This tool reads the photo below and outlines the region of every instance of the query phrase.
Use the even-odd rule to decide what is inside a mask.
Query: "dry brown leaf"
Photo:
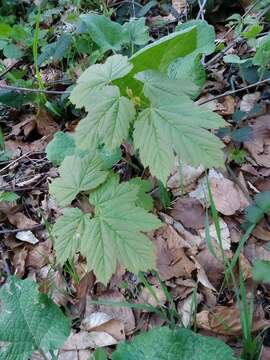
[[[242,210],[249,205],[249,203],[242,192],[231,180],[224,178],[219,179],[215,178],[210,178],[210,186],[214,202],[216,207],[219,212],[225,215],[233,215],[237,211]]]
[[[90,359],[91,351],[87,350],[81,350],[77,351],[61,351],[58,357],[58,360],[88,360]]]
[[[196,319],[196,323],[199,328],[213,332],[216,334],[233,335],[241,335],[242,331],[241,323],[240,319],[239,312],[236,306],[229,307],[223,306],[217,306],[210,311],[204,310],[197,314]],[[260,310],[254,312],[252,330],[253,332],[261,330],[270,326],[270,321],[263,318]]]
[[[256,118],[249,121],[249,125],[252,129],[253,138],[251,140],[244,143],[244,147],[247,149],[258,165],[263,166],[270,169],[270,116],[266,115],[262,116]]]
[[[77,333],[71,334],[63,346],[61,350],[67,351],[68,350],[86,350],[90,348],[92,348],[108,346],[117,344],[117,340],[110,335],[104,332],[94,332],[82,331],[81,329],[81,331]]]
[[[179,302],[177,306],[177,310],[180,316],[182,325],[185,327],[189,327],[193,325],[194,319],[194,315],[196,310],[196,306],[200,304],[203,299],[202,295],[198,293],[195,294],[197,295],[192,294],[188,296],[185,300]]]
[[[179,196],[181,192],[180,185],[180,183],[183,187],[185,192],[190,191],[191,189],[195,187],[196,181],[203,173],[205,169],[201,166],[195,168],[189,165],[185,164],[186,163],[181,164],[181,182],[180,180],[179,169],[179,165],[177,159],[175,162],[175,166],[171,176],[168,180],[167,184],[168,188],[172,190],[174,196]]]
[[[148,288],[144,287],[139,297],[139,303],[146,303],[151,305],[155,307],[160,307],[160,306],[165,304],[166,300],[166,297],[163,290],[161,289],[159,285],[155,285],[151,286],[152,290],[155,294],[156,297],[153,297],[153,296]]]
[[[234,113],[235,109],[235,97],[229,95],[225,97],[221,105],[222,105],[222,108],[217,112],[221,115],[230,115]]]
[[[195,229],[199,229],[204,227],[205,223],[205,212],[201,203],[197,199],[191,198],[178,198],[176,202],[174,203],[173,208],[170,214],[175,220],[179,220],[185,227]]]
[[[242,98],[242,100],[240,102],[240,110],[247,113],[252,110],[257,102],[260,98],[261,95],[260,92],[255,92],[253,93],[244,95]]]
[[[97,305],[94,310],[109,315],[111,319],[121,320],[124,325],[125,333],[130,334],[135,327],[135,320],[134,315],[132,309],[125,307],[120,307],[104,305],[98,305]],[[103,300],[107,301],[122,302],[126,302],[125,298],[119,291],[115,290],[112,290],[105,292],[98,297],[98,300],[102,301]],[[93,307],[87,304],[85,316],[88,317],[93,313]]]
[[[159,235],[156,239],[155,243],[156,247],[157,261],[157,268],[159,271],[160,276],[163,280],[167,280],[173,277],[181,277],[190,278],[193,270],[195,270],[195,266],[193,262],[187,257],[183,248],[183,240],[179,234],[170,227],[170,232],[172,235],[166,238],[167,234],[166,229],[170,226],[168,225],[165,229],[163,236]]]
[[[29,252],[26,261],[26,266],[32,267],[38,269],[53,261],[53,257],[51,253],[52,249],[52,244],[50,239],[45,240],[47,241],[42,242],[37,245],[32,249]]]
[[[230,234],[228,226],[222,218],[219,219],[220,231],[221,241],[223,249],[224,250],[230,250],[231,244]],[[215,224],[213,224],[209,226],[209,232],[210,236],[214,243],[214,246],[219,246],[219,241],[217,235]],[[206,243],[205,235],[205,231],[204,229],[198,231],[202,239],[204,239],[204,243]]]
[[[270,261],[270,252],[269,250],[265,248],[265,243],[256,240],[254,237],[250,237],[244,248],[244,254],[251,264],[257,259]]]
[[[26,248],[24,246],[21,250],[20,248],[15,249],[15,252],[12,261],[14,269],[14,273],[17,277],[21,278],[24,276],[25,272],[25,264],[28,252]]]
[[[21,212],[17,212],[13,214],[10,213],[8,214],[7,215],[9,222],[17,228],[20,229],[27,229],[35,226],[36,224],[37,226],[37,222],[34,221],[26,216]]]
[[[211,284],[216,288],[218,287],[224,276],[225,265],[224,264],[221,256],[219,256],[220,252],[216,247],[215,252],[218,257],[218,258],[214,257],[209,250],[207,246],[205,246],[199,253],[196,258],[199,263],[204,270]]]
[[[260,360],[269,360],[270,358],[270,347],[263,346],[261,355]]]
[[[28,231],[20,231],[16,233],[16,239],[29,243],[33,245],[37,244],[39,241],[35,236],[30,230],[26,230]]]
[[[56,132],[60,130],[59,126],[54,120],[50,114],[43,108],[41,108],[38,113],[36,117],[36,124],[37,132],[42,136],[50,136],[50,137]]]

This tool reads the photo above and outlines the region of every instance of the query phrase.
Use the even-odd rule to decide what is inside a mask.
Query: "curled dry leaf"
[[[270,169],[270,116],[266,115],[262,116],[256,118],[249,121],[249,125],[252,129],[252,140],[244,143],[244,147],[247,149],[258,165],[263,166]]]
[[[42,136],[47,136],[51,137],[55,132],[59,131],[59,126],[55,121],[51,115],[43,108],[39,109],[36,119],[36,124],[37,132]]]
[[[117,340],[110,335],[104,332],[94,332],[96,331],[90,332],[81,330],[80,332],[71,334],[61,349],[65,351],[70,350],[83,350],[100,347],[108,346],[117,344]]]
[[[21,212],[17,212],[13,214],[11,213],[7,214],[7,215],[9,222],[17,228],[20,229],[28,229],[37,225],[37,222],[34,221],[26,216]]]
[[[77,351],[61,351],[58,357],[58,360],[88,360],[90,359],[91,351],[87,350],[81,350]]]
[[[231,244],[230,236],[230,232],[228,226],[222,218],[219,219],[220,231],[221,241],[223,249],[224,250],[230,250]],[[209,232],[210,236],[214,243],[214,246],[218,246],[219,248],[219,242],[217,236],[215,224],[213,224],[209,226]],[[199,230],[199,233],[202,238],[206,243],[205,236],[205,230]]]
[[[242,328],[240,319],[239,312],[236,306],[229,307],[223,306],[217,306],[210,311],[204,310],[197,314],[196,321],[198,327],[202,329],[210,331],[220,335],[242,335]],[[259,307],[254,313],[253,320],[252,331],[255,332],[263,329],[270,326],[270,321],[265,319],[262,315]]]
[[[231,180],[224,178],[218,179],[213,177],[210,181],[210,186],[214,202],[217,210],[221,213],[225,215],[233,215],[237,211],[242,210],[249,205],[249,203],[246,198],[242,192]]]
[[[152,290],[155,294],[155,298],[152,294],[149,289],[145,287],[142,291],[139,297],[139,303],[146,303],[151,305],[155,307],[158,307],[164,305],[166,302],[166,297],[163,290],[161,289],[159,285],[154,285],[150,287],[152,288]]]
[[[135,327],[135,320],[133,312],[131,308],[125,307],[120,307],[105,305],[99,305],[95,306],[95,311],[107,314],[112,319],[121,320],[124,325],[124,329],[126,334],[131,333]],[[124,297],[119,291],[115,290],[109,290],[98,297],[97,301],[98,300],[103,301],[101,300],[116,302],[126,302]],[[93,306],[87,304],[85,316],[87,317],[93,313]]]
[[[183,245],[185,241],[177,232],[168,225],[165,229],[163,236],[161,235],[157,236],[155,243],[156,247],[157,261],[157,268],[159,272],[160,276],[162,280],[167,280],[173,277],[181,277],[190,278],[193,270],[195,270],[195,266],[193,262],[187,257],[184,250]],[[168,237],[168,226],[170,235]]]
[[[26,231],[21,231],[16,234],[16,238],[19,240],[29,243],[33,245],[38,243],[39,241],[35,236],[30,230]]]
[[[25,264],[28,253],[27,249],[24,246],[22,249],[20,248],[15,249],[14,251],[14,255],[12,261],[14,269],[14,273],[17,277],[21,278],[24,276],[25,272]]]
[[[260,98],[261,95],[260,92],[255,92],[253,93],[244,95],[242,98],[242,100],[240,102],[240,110],[247,113],[251,111],[254,107],[257,102]]]
[[[201,203],[197,199],[191,198],[178,198],[176,202],[174,203],[172,211],[170,213],[173,218],[180,221],[185,227],[195,229],[199,229],[204,227],[205,223],[205,212]]]
[[[103,332],[108,334],[110,335],[118,341],[124,340],[125,338],[124,323],[120,320],[114,319],[109,315],[108,314],[99,312],[95,312],[90,315],[89,316],[84,318],[82,322],[81,327],[83,330],[99,332]]]
[[[181,318],[181,322],[184,327],[189,327],[193,325],[195,312],[197,309],[197,305],[199,305],[203,299],[202,295],[198,293],[194,294],[192,294],[188,296],[185,300],[179,302],[177,308],[177,310]]]
[[[167,185],[169,189],[173,192],[174,196],[180,195],[181,191],[181,186],[183,186],[185,192],[189,191],[190,190],[196,186],[196,180],[203,174],[204,170],[205,170],[203,166],[200,166],[196,168],[186,164],[185,163],[181,164],[181,177],[180,179],[179,170],[179,165],[177,160],[173,172],[172,170],[172,174],[168,180]]]
[[[53,257],[51,253],[52,249],[52,244],[50,238],[45,241],[40,243],[28,252],[28,255],[26,261],[26,266],[32,267],[38,269],[42,268],[44,266],[52,261],[53,261]]]

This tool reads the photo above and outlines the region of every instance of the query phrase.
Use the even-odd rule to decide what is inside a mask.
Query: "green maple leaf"
[[[60,165],[61,163],[67,155],[73,155],[75,151],[75,142],[73,138],[70,134],[59,131],[59,132],[55,133],[52,141],[47,145],[46,149],[46,153],[47,157],[52,163],[56,165]]]
[[[65,206],[71,203],[79,192],[92,190],[98,186],[106,180],[108,173],[108,171],[103,170],[103,164],[101,159],[96,154],[89,154],[81,157],[77,155],[67,156],[64,160],[59,168],[60,177],[53,180],[50,186],[50,192],[55,198],[60,206]]]
[[[219,166],[223,166],[224,163],[222,150],[223,144],[220,140],[208,131],[209,128],[217,128],[225,124],[224,120],[214,113],[201,106],[196,105],[185,93],[179,91],[179,94],[174,94],[172,81],[172,91],[167,88],[164,90],[161,83],[158,89],[148,81],[149,76],[144,77],[141,73],[139,77],[145,84],[144,92],[151,101],[151,106],[140,113],[135,123],[135,127],[133,135],[135,147],[139,149],[141,161],[145,167],[149,166],[151,173],[165,184],[168,177],[173,166],[175,152],[184,161],[194,166],[203,165],[206,167]],[[157,76],[155,72],[150,73],[153,77]]]
[[[71,102],[77,106],[75,107],[86,107],[87,109],[94,105],[89,98],[92,92],[101,89],[105,86],[109,84],[114,80],[122,77],[126,75],[130,72],[132,68],[132,64],[128,62],[128,58],[126,56],[118,55],[114,55],[109,57],[104,64],[96,64],[91,66],[83,72],[83,74],[78,78],[76,87],[73,90],[70,96]]]
[[[0,341],[5,343],[0,352],[0,360],[24,360],[29,359],[34,351],[41,349],[45,352],[61,347],[70,333],[70,324],[69,319],[65,317],[59,308],[44,294],[38,293],[38,285],[34,282],[30,280],[18,280],[15,276],[11,276],[6,284],[0,289],[0,297],[3,303],[2,310],[0,314]]]
[[[139,189],[138,186],[132,185],[127,182],[119,184],[119,180],[117,176],[111,176],[106,183],[90,194],[90,203],[95,206],[95,216],[90,219],[78,209],[66,209],[63,216],[58,219],[53,228],[53,234],[55,237],[55,244],[57,259],[62,263],[69,257],[73,256],[77,250],[87,258],[87,266],[90,272],[92,269],[100,282],[106,284],[116,269],[117,262],[121,263],[129,270],[135,273],[141,271],[148,270],[155,267],[154,247],[150,240],[142,232],[149,231],[161,226],[161,222],[153,215],[148,213],[143,209],[135,206]]]
[[[107,86],[102,89],[95,91],[92,95],[88,96],[89,102],[92,106],[87,106],[88,114],[77,126],[75,134],[75,140],[78,147],[82,148],[91,149],[101,143],[105,143],[106,148],[113,150],[119,146],[128,136],[130,125],[135,116],[135,108],[132,101],[120,95],[119,87],[113,86]]]
[[[138,177],[131,179],[128,183],[133,184],[139,187],[138,195],[137,196],[136,205],[141,207],[148,211],[152,211],[154,207],[154,205],[153,198],[147,193],[152,190],[152,186],[150,181],[149,180],[145,180]]]
[[[222,341],[213,337],[208,337],[197,334],[188,329],[181,329],[171,330],[166,327],[162,327],[151,330],[147,333],[141,334],[135,337],[132,342],[126,342],[118,345],[117,350],[113,353],[112,360],[154,360],[158,359],[167,360],[221,360],[235,360],[232,349]]]

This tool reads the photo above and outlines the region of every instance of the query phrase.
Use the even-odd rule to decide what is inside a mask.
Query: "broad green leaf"
[[[132,68],[132,64],[130,64],[127,57],[120,55],[114,55],[109,57],[104,64],[96,64],[91,66],[83,72],[83,74],[79,77],[77,81],[77,86],[73,90],[70,96],[71,102],[77,106],[75,107],[82,107],[84,106],[88,108],[91,104],[89,102],[89,97],[93,91],[100,89],[106,85],[110,84],[114,80],[120,78],[126,75],[130,72]]]
[[[69,155],[73,155],[75,151],[75,143],[74,139],[70,134],[62,132],[57,132],[54,136],[52,141],[47,145],[46,150],[46,155],[49,160],[55,165],[60,165],[64,158]]]
[[[90,359],[95,360],[107,360],[107,356],[105,351],[101,348],[97,348],[94,352],[92,358]]]
[[[123,78],[122,78],[113,82],[120,87],[122,93],[125,94],[127,88],[132,89],[134,95],[139,96],[141,95],[141,83],[134,79],[134,75],[145,70],[157,70],[165,73],[172,61],[180,57],[183,57],[193,52],[196,48],[196,28],[192,28],[165,36],[137,52],[130,58],[130,62],[133,64],[133,68],[131,72]]]
[[[108,150],[105,146],[101,146],[103,147],[97,149],[97,151],[102,161],[105,168],[106,169],[111,169],[114,164],[115,164],[121,159],[122,155],[120,148],[116,148],[116,149],[112,151]]]
[[[154,268],[155,264],[154,248],[152,243],[142,232],[150,231],[161,226],[161,222],[153,215],[147,213],[144,209],[135,206],[139,188],[127,182],[119,184],[118,176],[112,176],[109,180],[90,195],[90,203],[95,206],[95,216],[91,221],[91,229],[87,241],[81,243],[81,253],[86,256],[88,269],[93,270],[97,277],[102,283],[106,284],[116,269],[117,261],[122,264],[131,272],[136,273]]]
[[[0,318],[0,341],[5,343],[0,352],[0,360],[26,360],[30,358],[33,352],[42,349],[45,353],[50,350],[57,349],[61,347],[70,333],[70,324],[69,319],[65,317],[59,308],[44,294],[38,293],[38,285],[31,280],[19,280],[15,276],[11,276],[6,284],[0,289],[0,296],[2,303]]]
[[[72,42],[72,35],[68,33],[63,33],[58,40],[52,43],[48,44],[42,49],[42,53],[39,55],[38,60],[38,64],[40,65],[46,61],[50,60],[51,59],[55,61],[59,60],[66,56],[68,53],[68,51]]]
[[[133,69],[131,75],[136,73],[142,71],[150,69],[154,70],[158,70],[165,73],[169,65],[172,61],[179,57],[182,57],[190,53],[196,49],[196,36],[197,32],[195,27],[193,27],[188,29],[171,34],[164,37],[145,47],[133,55],[130,60],[133,65]]]
[[[256,224],[260,222],[264,216],[264,215],[269,213],[270,211],[270,191],[267,191],[256,194],[254,198],[255,204],[253,204],[249,206],[245,209],[245,218],[249,223]]]
[[[91,231],[91,221],[89,215],[84,214],[80,209],[76,208],[67,208],[63,210],[63,215],[58,218],[53,227],[52,234],[55,240],[54,245],[57,260],[62,266],[66,260],[73,257],[80,248],[80,243],[89,241],[89,235]]]
[[[113,150],[117,147],[127,138],[131,122],[134,120],[135,114],[135,108],[132,101],[125,97],[121,96],[119,89],[115,86],[107,86],[100,90],[96,91],[89,97],[89,105],[87,106],[88,114],[78,125],[74,136],[77,146],[81,148],[92,149],[103,142],[108,149]]]
[[[17,46],[14,44],[7,44],[3,49],[3,53],[5,57],[13,59],[18,59],[22,58],[24,54],[22,50]]]
[[[4,23],[0,23],[0,39],[6,39],[10,38],[10,37],[12,33],[12,29],[9,24]]]
[[[161,226],[161,222],[153,215],[148,213],[143,209],[134,205],[137,199],[138,187],[130,184],[127,182],[119,184],[119,180],[117,176],[111,176],[106,183],[90,194],[90,203],[95,206],[95,216],[91,219],[79,209],[65,209],[64,213],[55,223],[52,233],[55,239],[55,245],[57,260],[61,264],[74,255],[78,251],[86,257],[89,271],[93,270],[99,281],[106,284],[116,269],[117,262],[124,265],[128,270],[136,273],[154,268],[155,266],[154,248],[152,243],[142,232],[149,231]]]
[[[206,21],[202,20],[191,20],[177,26],[177,30],[181,30],[179,31],[185,30],[196,27],[197,33],[197,45],[195,51],[196,55],[198,54],[202,54],[209,55],[214,52],[215,48],[215,31],[213,26],[208,24]]]
[[[168,74],[170,79],[189,79],[189,81],[195,84],[200,88],[194,89],[191,93],[192,96],[196,96],[199,95],[200,91],[206,80],[206,76],[204,68],[201,62],[201,56],[198,54],[196,57],[192,54],[178,59],[171,64],[168,70]]]
[[[251,59],[242,59],[237,55],[233,55],[233,54],[231,55],[226,55],[223,57],[223,61],[226,63],[242,64],[250,60]]]
[[[139,187],[138,195],[137,196],[136,205],[143,208],[148,211],[152,211],[154,206],[153,198],[148,194],[147,193],[152,190],[152,186],[150,181],[149,180],[145,180],[138,177],[137,177],[130,180],[129,183],[135,185]]]
[[[141,17],[143,18],[136,19],[132,19],[128,22],[124,23],[123,27],[124,33],[126,37],[126,41],[132,43],[136,45],[144,45],[148,43],[150,39],[149,34],[149,29],[145,24],[145,18]]]
[[[185,95],[191,95],[197,88],[190,80],[184,79],[178,80],[180,79],[168,79],[167,75],[154,70],[145,70],[147,71],[140,72],[135,75],[135,79],[136,79],[144,83],[144,92],[145,96],[149,98],[151,97],[157,99],[161,99],[171,97],[177,97],[180,101],[187,98]],[[182,96],[184,93],[184,97]]]
[[[256,260],[252,268],[252,276],[255,282],[262,282],[268,284],[270,283],[270,261],[264,260]]]
[[[155,360],[159,359],[166,360],[235,360],[232,349],[222,341],[216,338],[203,336],[195,333],[188,329],[181,329],[171,330],[165,326],[160,328],[156,328],[148,332],[135,337],[132,342],[126,342],[118,345],[117,350],[113,353],[112,360]]]
[[[0,202],[6,201],[9,202],[15,201],[20,198],[16,193],[12,192],[0,191]]]
[[[50,192],[55,198],[60,206],[65,206],[71,203],[79,192],[92,190],[98,186],[106,180],[108,172],[103,170],[103,165],[101,159],[96,155],[86,155],[82,157],[75,155],[67,156],[59,168],[60,177],[53,180],[50,186]]]
[[[122,26],[116,22],[111,21],[109,18],[103,15],[99,15],[92,13],[84,14],[79,17],[87,26],[89,34],[93,41],[104,51],[111,49],[115,51],[121,50],[121,45],[124,41],[125,35]]]
[[[224,162],[222,149],[224,143],[205,129],[217,128],[225,124],[222,118],[203,107],[195,104],[183,93],[178,96],[167,96],[159,97],[155,89],[152,94],[151,88],[147,87],[147,94],[151,101],[151,107],[144,110],[139,114],[134,126],[135,129],[133,133],[135,148],[139,149],[140,157],[144,166],[149,166],[151,173],[165,184],[174,163],[174,152],[177,153],[181,160],[194,166],[203,165],[206,167],[219,166],[223,166]]]
[[[256,205],[260,208],[266,213],[270,211],[270,191],[265,191],[260,193],[259,193],[255,195],[255,201]]]

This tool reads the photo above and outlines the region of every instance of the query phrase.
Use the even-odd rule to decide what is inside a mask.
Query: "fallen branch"
[[[27,92],[38,93],[53,94],[57,95],[58,94],[68,94],[72,92],[68,90],[66,90],[62,91],[58,90],[37,89],[33,88],[17,87],[17,86],[6,85],[0,84],[0,89],[4,89],[12,91],[21,92]]]

